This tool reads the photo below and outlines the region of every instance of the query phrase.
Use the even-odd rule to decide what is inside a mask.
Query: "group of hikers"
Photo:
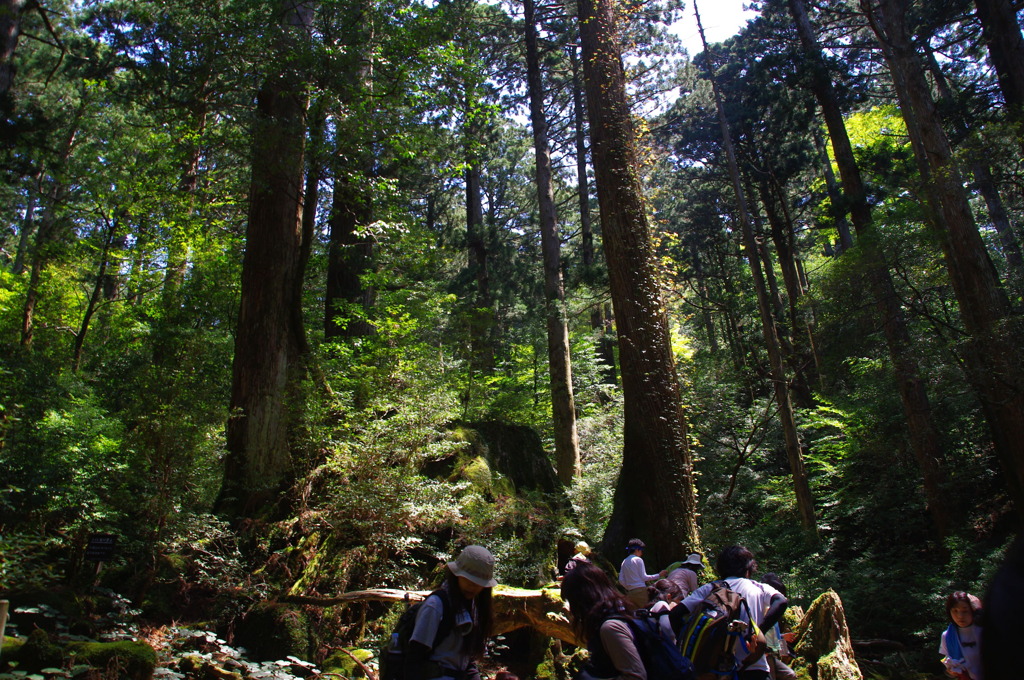
[[[693,680],[703,675],[724,680],[795,680],[797,674],[789,667],[791,634],[780,624],[788,603],[785,586],[775,574],[765,574],[759,581],[752,578],[758,567],[752,551],[741,545],[728,546],[718,554],[715,566],[719,579],[698,585],[705,558],[695,552],[655,574],[647,573],[643,559],[644,543],[639,539],[631,539],[620,567],[617,586],[603,569],[592,562],[590,547],[582,541],[575,545],[575,553],[563,566],[560,588],[576,637],[586,643],[590,660],[576,680]],[[421,603],[408,609],[381,658],[381,680],[481,680],[477,663],[483,656],[492,625],[492,588],[496,585],[493,555],[483,546],[470,545],[447,564],[445,581]],[[947,598],[946,611],[951,623],[942,637],[940,652],[949,675],[960,680],[982,680],[977,616],[981,606],[978,598],[959,591]],[[494,680],[517,680],[515,675],[502,670]]]

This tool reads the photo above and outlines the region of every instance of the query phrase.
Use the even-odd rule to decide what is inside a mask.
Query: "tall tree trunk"
[[[487,265],[487,243],[483,215],[483,196],[480,184],[480,163],[473,152],[466,170],[466,244],[469,250],[469,266],[476,288],[472,311],[470,315],[472,354],[471,366],[474,374],[487,375],[495,371],[495,354],[494,337],[496,323],[493,306],[494,302],[490,296],[490,275]]]
[[[558,476],[563,485],[570,486],[580,472],[580,457],[572,382],[570,344],[561,267],[560,241],[552,182],[551,160],[548,139],[548,126],[543,106],[544,100],[534,4],[533,0],[524,0],[524,16],[527,74],[536,163],[536,176],[543,259],[549,371],[554,433]]]
[[[646,538],[653,562],[666,561],[684,546],[699,546],[693,467],[666,315],[652,260],[653,252],[640,180],[636,136],[627,97],[625,75],[615,29],[615,17],[611,0],[577,0],[592,147],[603,238],[620,350],[620,364],[625,405],[624,446],[622,468],[615,494],[614,509],[602,544],[609,555],[633,535]],[[651,484],[651,473],[658,475],[658,484]]]
[[[303,75],[292,68],[283,68],[267,78],[258,94],[246,248],[242,271],[241,301],[235,344],[230,415],[227,426],[227,456],[224,481],[218,503],[219,512],[245,516],[276,499],[279,492],[293,479],[293,465],[288,439],[290,405],[286,397],[301,362],[299,340],[303,329],[294,327],[297,316],[292,308],[296,299],[296,288],[302,286],[301,249],[306,96]],[[281,37],[278,46],[279,64],[295,63],[291,56],[301,35],[308,35],[313,16],[313,4],[283,0]]]
[[[100,254],[100,260],[92,291],[81,321],[79,328],[74,337],[72,357],[72,372],[77,373],[80,369],[83,356],[85,339],[88,332],[91,320],[97,308],[106,277],[106,273],[109,266],[109,255],[117,228],[118,218],[114,217],[109,219]]]
[[[580,217],[581,241],[581,250],[585,280],[593,287],[593,283],[597,280],[595,247],[590,205],[590,192],[587,168],[586,120],[583,87],[583,78],[576,49],[573,45],[570,49],[570,57],[573,77],[572,86],[576,155],[577,191]],[[618,382],[614,346],[614,340],[611,333],[611,321],[605,313],[605,304],[599,299],[593,303],[590,316],[591,329],[598,335],[598,354],[604,366],[603,374],[607,383],[614,384]]]
[[[67,135],[64,140],[52,173],[52,185],[42,206],[44,212],[36,233],[26,297],[22,312],[22,322],[20,342],[22,347],[31,348],[34,339],[35,313],[43,271],[52,255],[52,250],[58,237],[57,231],[61,223],[58,214],[64,201],[68,188],[61,176],[75,148],[81,118],[85,110],[84,102],[75,112]]]
[[[21,22],[21,16],[26,4],[25,0],[0,0],[0,110],[6,109],[5,97],[13,85],[14,72],[13,57],[20,34]]]
[[[359,232],[373,222],[373,196],[372,181],[375,173],[372,145],[374,109],[373,98],[373,46],[374,30],[371,3],[363,1],[354,4],[350,20],[352,39],[358,40],[357,56],[346,69],[346,88],[342,103],[348,110],[362,112],[358,120],[351,119],[338,122],[338,130],[346,130],[348,134],[339,134],[334,166],[333,201],[329,226],[328,268],[325,295],[325,338],[330,339],[365,337],[375,332],[375,327],[369,319],[377,292],[365,283],[363,277],[376,269],[376,254],[372,238]]]
[[[372,192],[369,188],[368,162],[360,163],[361,167],[349,167],[340,162],[335,166],[332,210],[330,221],[327,279],[325,293],[325,337],[329,339],[363,337],[373,333],[374,327],[365,316],[373,305],[374,291],[363,283],[362,277],[374,269],[374,245],[368,236],[360,234],[359,230],[369,225],[372,220]]]
[[[970,169],[975,181],[974,185],[984,199],[990,220],[997,234],[1002,253],[1012,273],[1019,280],[1024,274],[1024,260],[1019,243],[1012,227],[990,167],[975,150],[970,155]],[[925,51],[927,69],[932,74],[940,99],[949,107],[956,107],[956,100],[953,91],[929,43],[925,42],[922,46]],[[977,130],[973,130],[963,115],[957,110],[954,123],[958,133],[964,137],[974,137],[979,141],[981,136]]]
[[[804,466],[802,446],[797,429],[790,394],[789,383],[785,368],[776,326],[766,288],[764,274],[753,229],[753,223],[746,200],[734,147],[719,88],[712,68],[709,63],[707,76],[712,85],[723,143],[728,161],[730,175],[736,197],[743,242],[754,283],[764,339],[769,357],[771,375],[793,481],[795,498],[802,525],[807,530],[817,535],[817,529],[814,502]],[[694,10],[705,53],[710,54],[704,33],[697,4],[694,1]]]
[[[940,538],[949,535],[956,510],[945,492],[946,477],[941,464],[942,452],[924,381],[917,364],[910,353],[912,342],[904,314],[887,265],[878,246],[866,193],[834,88],[827,74],[826,66],[807,14],[804,0],[788,0],[811,75],[811,88],[822,110],[842,181],[845,201],[857,234],[859,247],[865,252],[869,267],[867,274],[893,366],[912,450],[921,472],[927,507]]]
[[[840,254],[843,250],[847,250],[853,246],[853,242],[846,216],[847,210],[843,194],[833,172],[832,165],[819,130],[815,128],[812,132],[815,147],[819,153],[822,169],[822,174],[825,180],[827,192],[831,203],[831,212],[839,237],[839,244],[835,254]]]
[[[919,169],[925,182],[926,207],[934,234],[940,244],[968,338],[962,350],[968,379],[978,396],[991,429],[994,444],[1019,516],[1024,519],[1024,437],[1019,436],[1024,430],[1024,361],[1019,344],[1021,320],[1012,313],[1007,297],[976,226],[959,171],[926,80],[922,65],[904,21],[908,8],[906,0],[861,0],[889,68]]]
[[[37,171],[33,176],[32,187],[29,191],[25,213],[19,235],[16,251],[11,270],[14,275],[19,276],[24,272],[26,260],[30,249],[31,239],[35,228],[38,199],[42,190],[42,171]]]
[[[1011,114],[1019,120],[1024,111],[1024,41],[1014,5],[1010,0],[975,0],[976,14],[982,26],[983,37],[988,47],[991,61],[995,68],[1003,95]]]

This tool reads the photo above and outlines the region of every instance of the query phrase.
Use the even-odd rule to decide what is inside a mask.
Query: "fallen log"
[[[526,627],[532,628],[541,634],[574,645],[582,644],[571,627],[568,609],[562,600],[557,584],[537,590],[515,588],[498,585],[493,592],[493,604],[494,634],[499,635]],[[410,591],[386,588],[378,588],[345,593],[334,597],[287,596],[279,598],[279,602],[324,607],[361,602],[404,602],[414,603],[422,600],[432,592],[428,590]]]

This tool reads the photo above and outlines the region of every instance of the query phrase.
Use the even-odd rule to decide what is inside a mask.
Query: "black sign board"
[[[109,534],[91,534],[86,548],[84,558],[89,561],[102,562],[109,561],[113,555],[116,545],[117,540],[115,535]]]

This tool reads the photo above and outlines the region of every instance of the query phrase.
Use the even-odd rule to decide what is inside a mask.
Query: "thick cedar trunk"
[[[1024,113],[1024,44],[1024,40],[1013,3],[1009,0],[975,0],[977,17],[981,23],[983,36],[989,50],[990,58],[995,69],[1004,98],[1013,115],[1018,118]]]
[[[672,356],[668,323],[654,269],[652,247],[638,169],[637,142],[627,98],[621,53],[615,38],[613,9],[611,0],[577,0],[592,147],[603,238],[618,335],[625,413],[623,460],[611,518],[602,544],[607,554],[618,551],[631,536],[642,536],[648,544],[651,562],[668,561],[681,547],[699,545],[693,469],[675,364]],[[651,484],[652,474],[657,476],[658,484]]]
[[[1019,516],[1024,518],[1024,437],[1019,436],[1024,430],[1024,361],[1019,344],[1021,320],[1013,313],[973,218],[961,176],[930,92],[922,64],[904,22],[908,8],[905,0],[861,0],[890,70],[920,172],[925,182],[926,207],[933,232],[940,244],[968,338],[962,349],[967,377],[978,396],[991,430],[996,452],[1003,467],[1009,490]]]
[[[581,240],[581,252],[585,276],[588,282],[596,280],[596,263],[594,238],[590,207],[590,191],[587,170],[587,154],[583,84],[583,80],[576,48],[572,46],[570,54],[573,75],[572,86],[576,152],[577,190],[580,218]],[[593,304],[590,316],[591,329],[599,335],[598,354],[604,366],[603,374],[607,383],[614,384],[618,382],[614,349],[614,341],[611,331],[611,321],[605,313],[605,305],[599,298]]]
[[[806,12],[804,0],[788,0],[812,76],[811,87],[822,110],[843,184],[843,192],[861,248],[865,251],[869,267],[867,275],[874,297],[895,374],[912,450],[921,472],[927,507],[940,537],[946,537],[951,531],[955,510],[944,491],[946,477],[941,464],[942,452],[925,385],[916,362],[911,355],[912,340],[890,273],[876,242],[870,206],[834,89],[828,77],[823,59]]]
[[[549,372],[558,478],[568,487],[580,473],[580,457],[572,382],[570,349],[561,266],[560,242],[552,183],[551,160],[548,141],[548,127],[543,107],[543,89],[533,0],[524,0],[526,60],[536,163],[536,175],[543,260]]]
[[[288,390],[300,365],[299,329],[293,328],[298,316],[292,308],[304,274],[301,267],[301,225],[306,102],[301,74],[284,69],[268,77],[258,94],[246,249],[243,262],[241,300],[235,346],[230,417],[227,426],[227,456],[224,482],[218,502],[219,511],[238,515],[250,513],[275,500],[279,492],[292,480],[293,468],[288,442],[289,418]],[[311,24],[312,8],[284,0],[284,31],[304,31]],[[282,62],[288,62],[287,36],[279,47]]]
[[[816,534],[817,528],[814,503],[804,466],[802,447],[796,426],[789,386],[777,331],[766,286],[757,244],[753,231],[753,223],[744,192],[735,151],[719,88],[709,64],[708,76],[713,89],[721,134],[728,161],[730,175],[737,201],[742,237],[755,288],[763,334],[770,364],[770,373],[779,410],[780,423],[784,434],[785,446],[793,480],[795,498],[802,525],[807,530]],[[696,1],[694,11],[705,52],[710,54],[705,38]]]

